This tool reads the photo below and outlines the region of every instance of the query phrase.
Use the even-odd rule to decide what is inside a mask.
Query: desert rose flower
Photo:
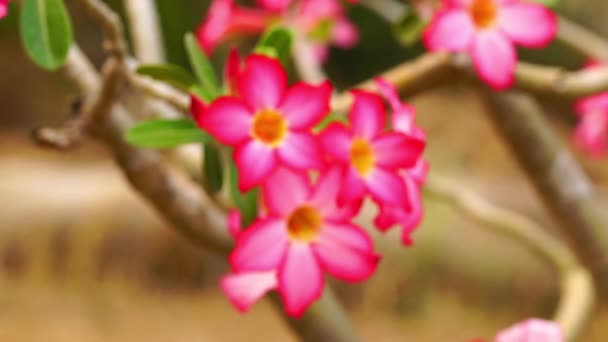
[[[421,192],[421,187],[425,181],[429,166],[427,162],[420,157],[413,166],[399,172],[405,185],[408,201],[399,206],[391,205],[381,205],[379,213],[374,222],[378,229],[385,231],[395,225],[401,226],[402,230],[402,243],[407,246],[414,244],[411,236],[413,232],[419,225],[423,217],[423,206]],[[412,106],[402,103],[399,98],[395,86],[381,78],[376,78],[376,84],[380,93],[388,102],[392,109],[392,126],[394,130],[417,138],[426,142],[426,137],[424,132],[416,126],[414,122],[415,110]]]
[[[407,190],[398,170],[414,166],[420,157],[425,145],[423,140],[395,131],[386,133],[385,110],[382,98],[376,94],[355,89],[353,93],[355,99],[349,115],[350,127],[336,123],[329,125],[320,135],[320,142],[326,153],[332,158],[332,162],[342,165],[346,168],[345,180],[339,196],[340,203],[348,203],[358,201],[368,194],[378,203],[393,206],[401,206],[408,202]]]
[[[494,342],[565,342],[566,340],[563,334],[561,327],[555,322],[538,319],[531,319],[517,324],[507,329],[502,331],[495,337]]]
[[[299,31],[306,40],[311,44],[316,55],[321,62],[327,54],[327,47],[331,44],[344,48],[350,48],[358,42],[358,32],[355,26],[348,19],[342,5],[339,0],[260,0],[256,1],[258,8],[251,8],[237,5],[233,0],[214,0],[204,21],[197,31],[197,36],[201,45],[207,53],[211,53],[217,45],[235,35],[259,35],[268,27],[273,24],[278,23],[292,27]]]
[[[301,83],[288,87],[286,74],[280,63],[275,59],[260,55],[251,55],[245,59],[243,70],[236,75],[236,88],[239,96],[228,96],[220,97],[211,103],[206,110],[194,114],[199,125],[222,143],[234,147],[234,159],[239,172],[239,186],[243,192],[263,183],[280,165],[299,170],[310,170],[322,167],[322,155],[316,138],[312,135],[311,130],[329,111],[329,102],[333,87],[327,82],[317,86]]]
[[[0,19],[5,17],[8,13],[8,3],[11,1],[9,0],[0,0]]]
[[[517,60],[515,45],[519,45],[527,48],[543,48],[555,37],[557,28],[557,21],[555,16],[551,11],[539,4],[514,0],[442,0],[443,5],[435,14],[423,37],[423,41],[428,49],[434,51],[440,50],[458,52],[466,52],[471,56],[475,69],[481,78],[495,89],[504,89],[510,87],[514,81],[514,72]]]
[[[311,304],[321,296],[324,285],[323,273],[326,272],[335,277],[350,282],[362,281],[371,276],[376,268],[379,258],[374,251],[371,239],[362,229],[350,223],[360,208],[360,203],[352,204],[345,207],[338,206],[336,199],[343,177],[342,168],[335,167],[321,172],[316,183],[312,186],[308,176],[284,168],[277,171],[263,186],[263,200],[267,213],[256,221],[238,237],[236,246],[229,260],[235,275],[241,275],[224,283],[224,290],[229,293],[238,293],[240,304],[248,304],[251,298],[258,297],[259,293],[272,288],[272,272],[276,272],[276,287],[284,303],[286,312],[293,316],[301,316]],[[257,288],[246,291],[248,283],[255,283]]]
[[[574,135],[574,143],[595,157],[600,157],[605,156],[608,151],[608,92],[598,94],[590,96],[577,102],[575,106],[575,110],[581,120],[576,129]],[[595,62],[590,62],[586,68],[592,68],[601,65],[601,63]]]

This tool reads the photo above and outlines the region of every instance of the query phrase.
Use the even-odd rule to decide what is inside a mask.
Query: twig
[[[573,50],[590,59],[604,61],[608,61],[608,39],[599,35],[563,17],[559,17],[559,24],[558,39]]]
[[[165,57],[161,31],[155,4],[154,0],[124,0],[125,10],[130,24],[131,32],[131,36],[134,46],[135,55],[138,60],[143,63],[159,63],[164,61]]]
[[[569,341],[573,340],[579,335],[589,318],[593,308],[595,293],[591,276],[587,270],[582,267],[566,245],[556,238],[544,232],[535,222],[520,214],[494,205],[457,183],[439,175],[435,172],[431,172],[424,189],[433,195],[454,205],[467,215],[480,223],[485,227],[494,229],[498,232],[512,238],[549,263],[560,275],[561,297],[554,319],[561,325]]]
[[[80,0],[94,20],[100,25],[103,30],[106,37],[105,47],[108,52],[121,60],[124,60],[128,53],[128,49],[124,34],[124,30],[121,22],[119,16],[106,5],[103,1],[95,0]]]
[[[548,207],[559,221],[563,234],[570,239],[570,244],[584,265],[591,270],[600,289],[608,289],[608,231],[606,227],[607,218],[604,210],[597,201],[594,188],[587,176],[571,154],[561,143],[542,114],[539,105],[530,97],[516,92],[495,93],[488,90],[483,90],[482,97],[488,107],[487,113],[497,130],[505,140]]]

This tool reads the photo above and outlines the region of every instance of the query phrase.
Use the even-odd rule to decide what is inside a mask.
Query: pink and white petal
[[[479,76],[494,89],[501,90],[508,88],[514,83],[514,73],[517,60],[516,52],[512,43],[500,30],[486,30],[477,33],[474,40],[472,50],[472,59],[476,70]]]
[[[305,171],[303,170],[320,169],[323,165],[323,157],[321,148],[317,139],[308,133],[301,133],[290,131],[285,140],[277,150],[279,157],[283,164],[296,170]]]
[[[310,202],[322,215],[324,217],[331,216],[334,212],[338,210],[337,197],[341,187],[345,171],[344,167],[334,166],[325,170],[321,173],[315,186],[311,197]]]
[[[574,139],[575,144],[595,157],[601,157],[608,153],[608,111],[596,111],[587,112],[582,118],[575,130]]]
[[[337,222],[347,221],[357,216],[361,209],[364,200],[360,200],[350,203],[344,204],[338,207],[338,210],[331,213],[325,219]]]
[[[566,339],[559,324],[555,322],[538,319],[529,319],[529,320],[516,324],[513,326],[498,333],[494,340],[496,342],[530,342],[534,341],[551,342],[565,342]]]
[[[237,147],[234,152],[234,160],[239,173],[239,189],[243,192],[247,192],[252,188],[263,183],[275,171],[278,164],[278,158],[275,151],[269,148],[263,144],[257,141],[251,140]]]
[[[403,104],[401,108],[397,110],[394,110],[392,117],[392,124],[395,131],[416,136],[415,132],[416,128],[414,124],[415,109],[412,105]]]
[[[229,27],[234,8],[234,0],[215,0],[209,8],[207,16],[204,21],[197,30],[197,40],[206,53],[211,53],[222,39],[224,39],[229,29]]]
[[[349,116],[351,123],[352,130],[354,135],[360,137],[370,140],[382,131],[385,127],[385,110],[382,98],[378,94],[360,90],[353,90],[354,101]]]
[[[421,185],[425,183],[430,167],[429,163],[422,159],[419,159],[415,166],[407,170],[408,175],[414,179],[417,183],[419,185]]]
[[[528,48],[541,48],[547,46],[556,36],[558,25],[556,15],[548,9],[541,5],[532,3],[514,3],[502,7],[498,13],[498,24],[502,31],[514,42]]]
[[[278,60],[261,55],[251,55],[245,59],[245,65],[244,69],[239,76],[238,87],[240,95],[250,107],[255,110],[273,108],[277,108],[284,96],[287,86],[287,76],[285,71]]]
[[[310,183],[306,174],[295,172],[286,168],[278,168],[276,172],[263,184],[262,190],[264,203],[270,214],[281,217],[287,216],[298,206],[305,202],[310,197],[311,191]]]
[[[422,140],[413,138],[401,133],[389,132],[375,138],[372,142],[372,146],[377,165],[390,169],[396,169],[414,166],[421,156],[425,146],[425,142]]]
[[[355,170],[351,167],[348,168],[345,174],[345,178],[339,193],[338,198],[338,205],[342,206],[354,203],[361,201],[364,197],[366,193],[366,189],[364,181],[358,176]]]
[[[447,7],[464,8],[468,8],[471,4],[473,0],[441,0],[442,4]]]
[[[374,200],[381,204],[392,205],[401,207],[404,206],[409,206],[406,188],[403,179],[395,172],[378,167],[372,171],[372,173],[366,178],[365,183],[369,192]]]
[[[257,219],[250,228],[241,233],[236,245],[229,258],[233,270],[237,272],[254,271],[270,271],[278,268],[284,258],[288,243],[287,230],[283,220],[276,218]]]
[[[220,97],[213,102],[208,108],[201,113],[194,113],[199,126],[224,144],[235,146],[250,138],[250,129],[252,118],[252,114],[249,108],[237,98],[233,97]]]
[[[283,11],[287,9],[291,2],[291,0],[256,0],[257,4],[264,9],[272,11],[276,11],[279,12]]]
[[[279,270],[278,278],[279,284],[279,292],[285,305],[285,310],[288,315],[296,317],[301,317],[312,303],[318,299],[322,294],[324,285],[321,268],[309,244],[305,243],[292,243],[289,247],[284,260]]]
[[[226,62],[224,73],[224,82],[228,87],[230,94],[236,94],[238,91],[237,87],[238,81],[238,76],[241,71],[241,58],[237,48],[236,47],[232,47],[229,52]]]
[[[428,50],[435,51],[445,51],[458,52],[467,50],[470,46],[473,40],[475,33],[475,27],[469,14],[465,9],[455,8],[443,9],[436,13],[431,22],[423,34],[422,40]]]
[[[235,209],[233,209],[228,213],[227,218],[227,224],[228,230],[231,236],[234,240],[237,240],[239,236],[242,231],[242,220],[241,215],[239,211]]]
[[[315,86],[300,82],[292,86],[286,93],[285,98],[280,106],[280,110],[286,118],[290,129],[308,129],[313,127],[321,121],[325,115],[329,113],[330,109],[329,105],[333,87],[328,81],[324,81],[321,85]]]
[[[247,312],[251,307],[256,302],[271,290],[276,288],[277,284],[277,276],[275,271],[267,271],[265,272],[255,272],[233,273],[227,275],[222,278],[220,282],[221,289],[235,307],[241,312]]]
[[[394,84],[391,83],[383,77],[379,76],[374,79],[378,91],[390,105],[393,111],[399,110],[403,105],[398,95],[397,90]]]
[[[351,132],[343,124],[337,123],[332,123],[320,133],[319,140],[322,149],[332,158],[336,160],[340,163],[350,163],[351,145],[352,139]]]
[[[193,118],[197,123],[198,124],[199,123],[199,119],[206,112],[207,108],[207,104],[206,104],[199,98],[197,96],[191,95],[190,98],[190,107],[189,109],[192,120]]]
[[[404,216],[404,212],[403,208],[391,205],[380,205],[379,212],[374,220],[374,224],[379,231],[385,232],[400,222]]]
[[[355,282],[362,281],[370,277],[375,271],[380,258],[374,252],[371,239],[361,228],[347,224],[342,225],[338,224],[326,224],[321,233],[317,241],[313,244],[313,248],[324,270],[333,276],[342,280],[350,282]]]
[[[334,44],[339,47],[344,48],[352,48],[358,43],[359,39],[359,34],[356,26],[349,20],[345,17],[341,17],[335,21],[332,34]]]

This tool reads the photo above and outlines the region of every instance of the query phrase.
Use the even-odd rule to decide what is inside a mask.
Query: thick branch
[[[596,200],[594,187],[569,151],[564,147],[541,113],[541,109],[533,99],[520,93],[514,92],[497,93],[485,90],[482,96],[488,107],[488,115],[498,131],[502,135],[548,207],[559,222],[564,235],[568,237],[571,245],[585,266],[592,270],[597,283],[602,289],[608,288],[608,230],[606,225],[607,219],[605,211]]]
[[[129,20],[131,31],[131,38],[134,45],[135,56],[141,63],[160,63],[165,59],[164,50],[155,2],[152,0],[124,0],[125,9]]]
[[[589,59],[608,61],[608,43],[607,39],[563,17],[560,17],[558,27],[558,39],[570,48]]]

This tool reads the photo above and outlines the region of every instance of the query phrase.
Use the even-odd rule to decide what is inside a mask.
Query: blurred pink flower
[[[555,322],[538,319],[531,319],[518,323],[511,327],[498,333],[493,342],[565,342],[566,340],[563,334],[561,327]]]
[[[8,13],[8,5],[10,1],[11,0],[0,0],[0,19],[5,17]]]
[[[575,106],[575,110],[581,119],[574,133],[574,143],[595,157],[600,157],[605,156],[608,152],[608,91],[587,97],[578,101]],[[598,62],[589,62],[586,68],[592,68],[602,65]]]
[[[491,86],[496,89],[504,89],[510,87],[514,81],[514,72],[517,60],[515,44],[530,48],[541,48],[549,44],[556,34],[557,28],[556,16],[549,10],[541,5],[517,0],[442,0],[443,5],[435,14],[424,35],[423,40],[427,48],[432,51],[443,50],[458,52],[466,52],[471,56],[475,68],[480,77]]]
[[[302,171],[322,168],[322,154],[316,138],[312,135],[311,130],[329,111],[329,102],[333,88],[328,81],[316,86],[303,83],[298,83],[288,88],[286,72],[277,60],[261,55],[251,55],[245,59],[243,70],[238,72],[235,77],[238,96],[225,96],[217,98],[204,110],[193,113],[200,127],[211,134],[221,143],[235,147],[234,154],[235,163],[239,171],[239,186],[242,191],[247,191],[253,187],[261,184],[281,165]]]
[[[277,22],[293,27],[303,33],[320,59],[327,55],[327,47],[331,44],[344,48],[350,48],[358,42],[358,33],[356,28],[346,16],[343,6],[339,0],[258,0],[256,2],[259,8],[250,8],[236,5],[234,0],[214,0],[203,23],[198,29],[197,34],[200,44],[208,54],[212,52],[218,44],[234,35],[260,34],[269,26]]]
[[[402,228],[402,243],[407,246],[414,244],[411,236],[413,232],[419,225],[423,217],[423,206],[421,192],[421,187],[425,181],[429,166],[427,162],[420,157],[416,163],[411,167],[399,172],[405,184],[408,200],[400,205],[381,205],[379,214],[374,221],[375,225],[384,232],[394,225],[400,225]],[[380,93],[389,103],[392,109],[392,126],[395,131],[412,136],[423,141],[426,141],[425,133],[414,124],[415,109],[412,106],[402,103],[399,98],[395,86],[381,78],[377,78],[376,83]]]
[[[408,202],[407,188],[399,173],[400,169],[413,167],[420,157],[425,145],[423,140],[397,131],[385,132],[385,110],[382,98],[376,94],[354,89],[353,94],[355,99],[349,115],[351,127],[336,123],[330,124],[320,135],[320,142],[325,152],[331,157],[334,164],[343,165],[346,169],[344,184],[340,192],[339,199],[340,203],[349,203],[362,200],[368,193],[377,202],[383,205],[400,206]]]
[[[238,309],[245,310],[265,292],[276,287],[285,305],[285,311],[291,316],[301,316],[311,304],[321,296],[324,286],[323,271],[343,280],[353,282],[365,280],[375,271],[379,258],[374,251],[372,241],[362,229],[352,224],[351,220],[359,210],[361,203],[351,204],[345,207],[338,206],[336,198],[342,181],[343,171],[335,167],[322,172],[314,186],[310,182],[308,176],[285,169],[278,169],[263,186],[263,199],[267,214],[259,218],[247,229],[238,235],[236,247],[230,257],[233,273],[222,280],[223,289]]]

